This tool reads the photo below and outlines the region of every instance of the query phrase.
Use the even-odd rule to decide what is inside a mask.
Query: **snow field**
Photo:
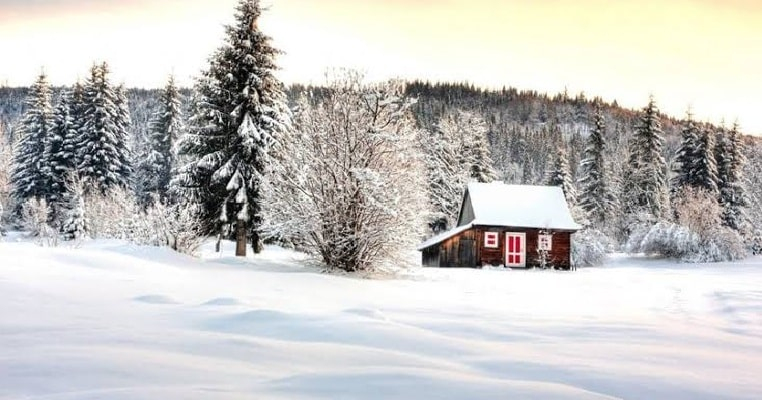
[[[615,257],[605,267],[574,272],[412,269],[378,280],[322,274],[305,265],[302,256],[276,247],[244,261],[207,252],[201,261],[163,249],[138,247],[114,241],[92,241],[79,249],[43,248],[13,240],[0,244],[0,399],[352,399],[356,398],[481,399],[508,398],[565,399],[640,398],[700,399],[728,398],[753,399],[762,397],[762,259],[754,258],[736,264],[684,265],[643,258]]]

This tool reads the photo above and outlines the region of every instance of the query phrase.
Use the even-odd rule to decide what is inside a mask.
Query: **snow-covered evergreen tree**
[[[72,154],[71,163],[73,167],[77,171],[82,162],[83,153],[80,144],[81,138],[86,135],[84,126],[86,121],[85,112],[85,86],[78,80],[72,87],[70,99],[70,114],[74,130],[76,133],[72,140],[65,140],[64,147],[65,151]]]
[[[18,128],[19,140],[14,150],[13,169],[11,177],[13,188],[13,195],[19,206],[25,204],[28,199],[44,199],[48,194],[47,179],[44,173],[45,161],[45,148],[52,123],[52,112],[50,88],[45,74],[43,73],[38,78],[32,87],[26,103],[27,109]]]
[[[44,172],[47,178],[47,186],[49,191],[47,201],[56,213],[66,193],[66,180],[76,167],[75,163],[76,143],[78,139],[78,132],[71,113],[72,105],[70,92],[64,91],[54,112],[50,133],[46,144],[44,157],[45,161]]]
[[[718,192],[718,172],[715,157],[715,133],[708,127],[702,127],[699,134],[693,163],[692,186],[699,189],[702,189],[711,194],[716,195]]]
[[[283,87],[274,74],[276,69],[275,58],[279,51],[271,45],[271,39],[259,30],[258,22],[262,9],[258,0],[239,0],[234,24],[227,27],[225,43],[211,58],[209,67],[197,83],[197,114],[191,118],[192,126],[180,145],[180,152],[192,159],[174,179],[182,197],[201,213],[200,220],[204,223],[207,233],[220,232],[226,226],[235,225],[237,244],[236,255],[243,256],[246,252],[246,237],[250,237],[255,253],[261,250],[260,228],[261,189],[268,164],[268,155],[291,123]]]
[[[723,130],[719,133],[715,153],[717,164],[718,174],[719,202],[722,208],[722,220],[724,225],[736,231],[743,232],[746,227],[747,218],[744,210],[747,204],[743,175],[745,160],[742,138],[737,123],[729,131]]]
[[[697,158],[697,150],[699,139],[699,128],[693,119],[692,113],[688,112],[687,119],[681,131],[681,143],[676,153],[674,165],[674,176],[672,180],[672,185],[675,192],[685,187],[693,186],[695,181],[695,162]]]
[[[466,186],[470,179],[470,170],[461,166],[457,152],[456,142],[448,139],[442,130],[438,130],[432,133],[425,131],[420,132],[427,174],[429,204],[431,211],[428,223],[432,233],[437,234],[453,227],[457,223],[458,209]]]
[[[466,185],[469,181],[490,182],[496,178],[496,173],[493,167],[487,140],[488,127],[483,119],[471,111],[457,110],[442,117],[433,132],[421,132],[422,136],[421,140],[426,162],[429,189],[429,201],[432,214],[429,219],[429,225],[433,233],[440,232],[452,228],[457,221],[458,208]]]
[[[593,128],[589,136],[580,166],[580,177],[579,181],[581,188],[578,198],[579,205],[586,213],[592,224],[600,230],[606,223],[611,224],[610,220],[617,208],[616,199],[609,179],[610,175],[604,156],[607,150],[605,140],[606,124],[600,106],[596,105],[593,117]]]
[[[79,148],[81,161],[78,167],[79,172],[87,186],[103,193],[114,187],[128,187],[131,171],[128,140],[129,113],[127,109],[127,101],[123,89],[117,89],[112,86],[108,79],[109,68],[105,62],[91,67],[91,75],[85,85],[83,103],[83,122],[80,133]]]
[[[181,105],[181,96],[172,76],[160,96],[159,109],[155,113],[149,125],[150,131],[148,141],[148,149],[147,153],[140,162],[138,178],[141,182],[141,203],[146,204],[154,197],[163,202],[167,200],[169,185],[177,159],[174,148],[184,129],[183,125]]]
[[[629,146],[629,157],[623,181],[623,203],[624,211],[632,222],[640,222],[653,223],[667,217],[669,207],[667,177],[667,166],[663,154],[664,141],[658,109],[652,96],[647,106],[643,109],[641,117]]]
[[[448,142],[457,158],[458,168],[467,171],[470,179],[479,182],[491,182],[497,177],[490,154],[487,137],[488,127],[484,119],[473,112],[459,109],[442,117],[438,123],[437,128],[442,140]]]
[[[570,207],[576,205],[577,194],[574,185],[566,152],[563,147],[559,147],[557,151],[551,167],[549,168],[546,179],[546,184],[550,186],[556,186],[561,187],[564,193],[566,200]]]

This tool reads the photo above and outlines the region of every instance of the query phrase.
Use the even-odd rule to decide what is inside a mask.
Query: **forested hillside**
[[[415,81],[404,85],[405,96],[416,101],[409,108],[420,131],[426,139],[424,145],[430,153],[474,153],[481,159],[468,161],[478,164],[483,159],[491,165],[482,166],[485,181],[496,179],[509,183],[548,184],[553,167],[562,157],[564,165],[568,165],[568,176],[556,179],[568,180],[567,187],[576,192],[582,190],[582,165],[591,132],[595,125],[594,116],[598,109],[602,129],[598,133],[605,144],[605,153],[599,158],[610,177],[609,189],[617,202],[623,200],[630,144],[640,120],[642,110],[631,110],[580,94],[572,95],[565,93],[552,95],[509,88],[498,90],[485,90],[466,84],[434,83]],[[151,119],[161,105],[161,90],[130,89],[126,92],[130,112],[129,141],[134,158],[148,154]],[[746,212],[753,228],[762,225],[762,177],[762,143],[757,137],[745,136],[743,140]],[[659,150],[667,165],[666,182],[673,182],[680,166],[678,157],[687,120],[659,114],[664,141]],[[7,88],[0,88],[0,126],[6,150],[14,139],[14,127],[25,110],[24,100],[30,92],[28,88]],[[435,209],[429,227],[437,232],[452,226],[452,214],[457,211],[457,194],[465,183],[451,177],[441,177],[452,182],[446,184],[444,199],[429,199]],[[301,98],[308,97],[314,105],[332,96],[327,87],[292,85],[285,90],[290,107],[297,110]],[[479,146],[466,143],[446,150],[441,143],[451,141],[444,132],[460,130],[486,139],[487,150],[473,150],[467,146]],[[615,234],[623,244],[631,233],[628,227],[633,222],[608,218],[609,232]],[[731,130],[731,124],[717,126],[696,122],[697,126],[721,136]],[[182,115],[192,115],[190,103],[191,89],[181,89]],[[52,88],[51,93],[52,104],[57,103],[63,88]],[[438,181],[429,175],[431,187]],[[134,159],[133,168],[139,167],[139,160]],[[140,170],[133,179],[141,180]],[[141,181],[133,184],[140,191]],[[622,217],[622,212],[611,214]],[[138,199],[144,195],[136,192]]]

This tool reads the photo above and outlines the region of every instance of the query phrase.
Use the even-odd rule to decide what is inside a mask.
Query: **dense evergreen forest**
[[[543,182],[549,165],[560,143],[566,146],[572,175],[576,178],[585,145],[585,140],[593,126],[592,120],[596,99],[587,97],[583,94],[572,95],[565,93],[552,95],[509,88],[498,90],[484,90],[465,83],[435,83],[416,81],[406,84],[406,94],[418,100],[412,108],[417,124],[432,131],[443,116],[457,109],[473,111],[484,119],[488,126],[487,134],[491,155],[498,178],[508,183],[538,184]],[[638,120],[638,111],[620,107],[616,102],[612,104],[600,102],[607,129],[604,138],[608,147],[610,167],[614,176],[621,176],[628,144]],[[132,123],[133,145],[138,146],[148,135],[150,118],[158,107],[160,89],[127,89]],[[25,110],[24,101],[30,88],[0,87],[0,132],[5,132],[5,141],[14,140],[13,127]],[[752,136],[744,136],[750,196],[753,204],[762,205],[762,177],[753,172],[762,171],[759,149],[762,145],[762,139]],[[685,119],[661,114],[662,127],[665,139],[664,156],[671,166],[680,144],[680,131]],[[291,106],[304,93],[320,93],[322,88],[297,85],[288,86],[287,92]],[[187,110],[191,89],[181,89],[183,107]],[[53,88],[53,99],[55,103],[62,88]]]

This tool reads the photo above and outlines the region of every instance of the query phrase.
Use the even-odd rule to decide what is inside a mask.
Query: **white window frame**
[[[484,248],[499,248],[499,232],[485,232],[484,241]],[[489,244],[490,238],[491,236],[493,239],[494,244],[492,245]]]
[[[538,245],[538,250],[543,251],[552,251],[552,236],[554,235],[548,234],[539,234],[538,236],[537,247]]]

